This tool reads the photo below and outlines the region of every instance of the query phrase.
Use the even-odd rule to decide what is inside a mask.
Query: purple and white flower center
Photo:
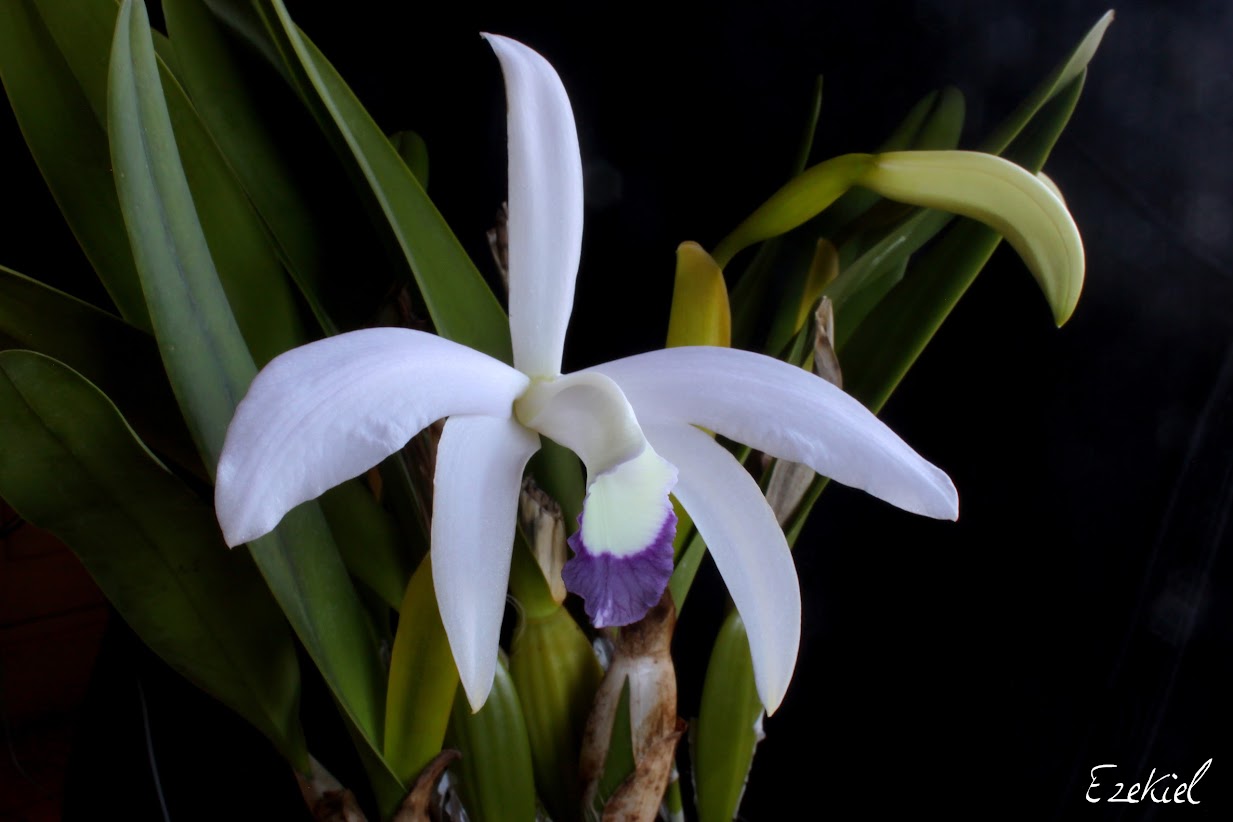
[[[635,622],[660,600],[673,569],[673,543],[677,521],[668,497],[677,480],[677,469],[657,454],[649,444],[628,401],[615,382],[601,374],[585,372],[534,381],[514,403],[515,418],[523,425],[573,450],[587,466],[588,486],[577,533],[568,540],[576,555],[562,569],[566,587],[586,599],[586,611],[596,627],[617,626]]]
[[[673,570],[673,545],[677,520],[668,496],[677,479],[676,469],[647,445],[640,455],[595,478],[588,489],[577,532],[568,540],[576,555],[566,563],[562,574],[568,589],[584,597],[586,612],[596,627],[620,626],[635,622],[660,600]]]

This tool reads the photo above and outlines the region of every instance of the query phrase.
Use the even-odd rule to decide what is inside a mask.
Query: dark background
[[[827,490],[796,552],[806,606],[801,660],[783,708],[767,722],[743,807],[744,818],[843,817],[854,804],[875,817],[940,811],[956,818],[1226,818],[1233,803],[1228,697],[1233,680],[1233,587],[1227,553],[1233,458],[1233,153],[1233,3],[1123,3],[1090,70],[1083,97],[1046,170],[1062,189],[1084,236],[1088,262],[1086,289],[1071,323],[1058,331],[1031,277],[1010,250],[999,251],[887,406],[882,417],[909,442],[952,475],[961,495],[959,523],[924,522],[843,487]],[[486,272],[485,231],[504,193],[504,100],[496,63],[476,32],[502,32],[534,46],[556,66],[574,102],[587,178],[586,229],[577,301],[566,352],[567,370],[662,345],[676,245],[686,239],[712,246],[782,182],[791,163],[816,74],[825,74],[825,98],[814,159],[874,148],[920,95],[951,82],[967,95],[964,146],[972,146],[1074,46],[1108,6],[1095,2],[918,2],[627,5],[595,3],[550,11],[503,4],[439,4],[428,11],[397,3],[287,4],[387,130],[415,128],[429,143],[432,197]],[[1090,805],[1083,800],[1092,766],[1113,762],[1100,781],[1144,781],[1152,768],[1187,779],[1209,757],[1214,763],[1197,792],[1201,807]],[[682,716],[696,712],[702,668],[724,605],[722,582],[708,565],[678,630]],[[6,261],[18,268],[46,250],[20,231],[5,237]],[[6,168],[30,159],[20,150],[6,155]]]

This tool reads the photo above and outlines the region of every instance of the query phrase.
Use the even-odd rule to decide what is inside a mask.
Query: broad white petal
[[[705,541],[745,625],[749,641],[758,693],[769,715],[780,705],[795,667],[801,631],[801,604],[798,577],[784,534],[756,482],[728,451],[700,430],[687,425],[648,426],[644,429],[653,447],[677,467],[679,474],[675,493]]]
[[[437,452],[431,532],[433,580],[443,624],[465,692],[474,711],[482,707],[492,687],[509,576],[517,509],[523,472],[528,459],[539,447],[539,437],[513,420],[479,416],[458,416],[447,419]]]
[[[600,365],[590,370],[609,376],[617,383],[644,425],[663,422],[694,423],[774,456],[804,463],[831,479],[868,492],[907,511],[952,520],[958,516],[957,491],[947,475],[921,457],[855,399],[829,383],[804,370],[772,358],[736,349],[704,347],[662,349]]]
[[[234,546],[270,532],[290,509],[365,471],[406,444],[409,439],[433,421],[454,414],[481,414],[509,418],[514,398],[530,383],[525,376],[495,359],[435,335],[399,328],[378,328],[342,334],[293,349],[272,360],[256,377],[230,423],[216,475],[215,506],[227,543]]]
[[[507,88],[509,161],[508,184],[508,229],[509,311],[515,367],[531,376],[548,377],[559,375],[565,334],[572,307],[580,254],[583,219],[583,184],[581,160],[572,108],[558,74],[542,56],[521,43],[502,36],[484,34],[500,61]]]

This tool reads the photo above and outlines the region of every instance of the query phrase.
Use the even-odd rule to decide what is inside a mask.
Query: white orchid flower
[[[704,538],[747,628],[759,695],[769,711],[779,706],[796,663],[801,623],[799,585],[786,540],[756,483],[732,455],[696,425],[869,492],[910,512],[955,519],[958,499],[950,478],[917,454],[853,398],[800,368],[750,352],[705,347],[658,350],[563,376],[560,368],[580,252],[583,211],[582,165],[571,105],[557,73],[541,55],[506,37],[485,35],[501,62],[509,100],[509,313],[515,367],[438,336],[400,328],[365,329],[311,343],[275,358],[255,379],[230,425],[217,473],[216,509],[228,544],[239,545],[272,530],[289,509],[375,466],[434,420],[448,418],[438,448],[431,533],[432,571],[441,616],[467,697],[477,710],[491,690],[506,595],[521,478],[543,435],[572,449],[586,465],[587,485],[583,513],[563,575],[568,589],[583,597],[596,627],[633,623],[661,598],[672,570],[676,519],[668,495],[674,492]]]

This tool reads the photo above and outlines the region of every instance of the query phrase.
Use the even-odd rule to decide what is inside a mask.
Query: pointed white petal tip
[[[516,522],[519,492],[526,463],[539,446],[539,437],[511,419],[480,416],[457,416],[447,420],[438,448],[435,472],[431,535],[432,576],[441,618],[463,688],[474,711],[485,703],[494,680]]]
[[[751,352],[713,347],[685,347],[654,351],[597,366],[588,373],[602,373],[615,381],[643,425],[686,424],[698,425],[776,457],[802,463],[837,482],[865,491],[909,512],[950,520],[958,516],[958,498],[953,484],[943,471],[926,461],[859,402],[835,386],[796,366]]]
[[[673,491],[694,522],[724,580],[746,630],[759,697],[769,713],[777,709],[789,685],[797,658],[801,626],[801,598],[795,567],[786,539],[758,484],[733,455],[700,430],[685,424],[650,425],[645,430],[652,445],[679,469],[679,483]]]

